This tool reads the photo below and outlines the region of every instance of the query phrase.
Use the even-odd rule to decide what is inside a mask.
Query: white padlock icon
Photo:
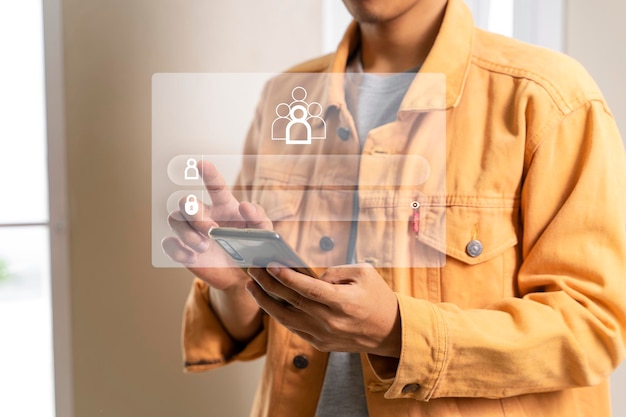
[[[185,211],[188,215],[192,216],[197,214],[199,210],[199,206],[196,195],[191,194],[187,196],[185,204]]]

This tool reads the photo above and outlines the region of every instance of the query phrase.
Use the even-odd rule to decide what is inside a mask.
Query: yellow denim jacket
[[[626,355],[626,169],[623,146],[613,118],[599,90],[581,66],[568,57],[476,29],[463,0],[450,0],[438,38],[420,72],[445,74],[445,89],[441,102],[428,102],[417,84],[410,87],[402,104],[397,122],[373,130],[364,145],[361,169],[329,158],[315,164],[276,165],[276,161],[244,164],[240,177],[240,197],[263,204],[277,229],[296,250],[316,265],[345,264],[353,196],[341,188],[311,193],[311,175],[347,178],[347,183],[370,184],[395,169],[382,159],[401,153],[421,135],[415,120],[425,108],[445,117],[445,193],[428,200],[419,232],[414,234],[404,221],[400,227],[378,226],[374,220],[359,223],[356,258],[372,263],[398,296],[402,327],[402,347],[399,362],[362,354],[367,403],[372,417],[410,416],[465,417],[609,417],[608,376]],[[183,340],[185,368],[189,373],[210,370],[236,360],[249,360],[266,354],[266,362],[251,416],[314,417],[328,357],[266,316],[258,335],[245,346],[239,346],[223,329],[209,304],[208,287],[200,280],[195,281],[184,312]],[[338,155],[359,155],[360,150],[351,116],[347,113],[342,86],[333,82],[308,88],[326,94],[326,142],[308,149]],[[263,134],[276,116],[270,97],[287,93],[278,83],[269,82],[246,142],[245,154],[278,155],[283,151]],[[359,190],[360,218],[374,219],[389,215],[400,220],[411,218],[410,202],[395,191]],[[359,41],[358,25],[352,24],[335,53],[297,66],[293,73],[341,73]],[[442,267],[404,267],[407,249],[446,256]],[[440,229],[441,210],[445,211],[444,237],[428,231]],[[293,192],[275,192],[290,187]]]

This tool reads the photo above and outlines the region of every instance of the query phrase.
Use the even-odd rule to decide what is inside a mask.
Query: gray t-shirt
[[[345,89],[347,107],[354,119],[362,148],[371,130],[395,120],[403,98],[418,69],[403,73],[384,75],[363,73],[360,57],[356,56],[351,61],[347,69]],[[368,412],[359,353],[331,352],[317,410],[316,417],[368,417]],[[356,225],[359,211],[357,190],[354,198],[353,215],[347,263],[355,263]]]

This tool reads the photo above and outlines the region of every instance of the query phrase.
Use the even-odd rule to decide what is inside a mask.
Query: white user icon
[[[186,167],[184,173],[184,179],[187,180],[195,180],[199,179],[199,171],[197,166],[197,162],[194,158],[189,158],[186,162]]]

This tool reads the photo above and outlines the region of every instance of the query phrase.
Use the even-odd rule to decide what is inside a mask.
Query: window
[[[559,51],[563,50],[563,15],[564,9],[562,0],[465,0],[472,11],[476,25],[486,30]]]
[[[0,331],[2,335],[0,346],[0,415],[53,417],[55,413],[52,332],[47,158],[42,4],[41,0],[25,0],[16,2],[0,2],[0,49],[3,55],[3,64],[0,73],[0,183],[3,198],[0,208]]]
[[[495,1],[487,0],[465,0],[472,11],[476,25],[484,29],[507,36],[513,37],[513,0],[499,0]]]

